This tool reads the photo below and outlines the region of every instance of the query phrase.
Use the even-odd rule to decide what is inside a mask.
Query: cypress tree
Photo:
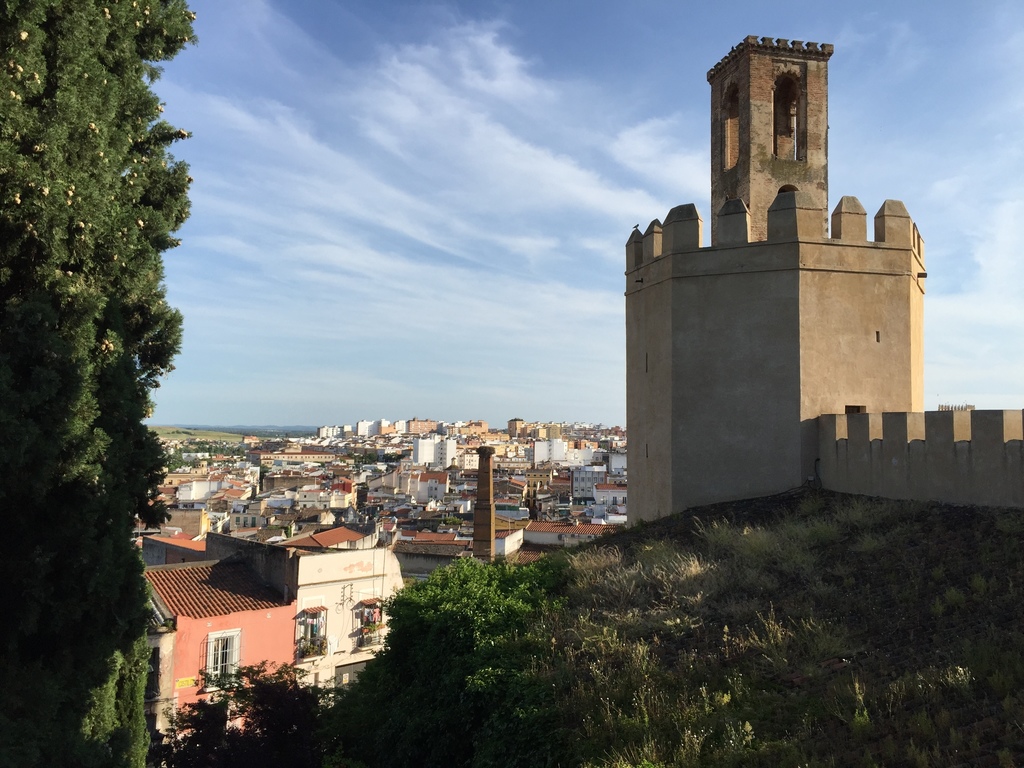
[[[0,569],[7,618],[0,623],[0,765],[142,765],[146,748],[139,675],[145,673],[146,594],[139,557],[130,539],[133,522],[157,523],[165,513],[153,500],[164,462],[161,446],[143,423],[151,407],[150,395],[180,345],[181,317],[165,300],[161,254],[178,243],[172,235],[188,215],[188,168],[168,154],[171,143],[188,135],[160,119],[161,106],[151,87],[160,62],[174,56],[191,38],[193,17],[183,0],[0,0],[0,285],[0,505],[7,533]]]

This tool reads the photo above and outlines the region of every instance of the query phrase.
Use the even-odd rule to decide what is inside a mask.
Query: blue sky
[[[634,224],[662,218],[673,205],[693,201],[709,222],[709,91],[705,72],[749,33],[835,44],[830,66],[830,204],[851,193],[873,214],[885,198],[903,199],[926,241],[926,408],[947,401],[998,409],[1024,406],[1024,130],[1024,8],[1017,3],[883,2],[834,3],[532,2],[431,3],[310,0],[219,0],[193,4],[199,43],[166,65],[157,87],[171,121],[194,135],[175,150],[193,168],[192,215],[180,234],[185,243],[164,258],[169,300],[185,314],[184,349],[156,395],[153,423],[252,424],[333,424],[380,418],[592,421],[625,424],[624,244]]]

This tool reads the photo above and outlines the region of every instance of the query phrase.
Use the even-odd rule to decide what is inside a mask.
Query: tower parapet
[[[732,48],[721,61],[708,71],[707,78],[710,84],[721,71],[740,58],[743,53],[755,48],[769,53],[788,52],[798,52],[811,58],[816,55],[826,62],[834,52],[834,46],[830,44],[824,44],[779,38],[750,36],[746,36],[743,41]]]
[[[924,278],[924,240],[902,201],[890,199],[884,201],[873,219],[873,239],[868,239],[866,210],[856,196],[843,196],[831,214],[831,233],[822,225],[830,219],[817,207],[814,195],[801,191],[779,192],[763,214],[767,223],[766,236],[760,242],[753,239],[751,227],[757,213],[751,210],[741,198],[727,200],[714,218],[718,226],[718,242],[711,246],[703,245],[703,219],[694,203],[679,205],[667,212],[664,225],[659,219],[652,220],[642,234],[637,227],[632,231],[626,243],[626,273],[629,277],[637,270],[663,256],[686,253],[709,252],[748,243],[797,241],[806,242],[830,242],[834,245],[874,244],[892,250],[906,251],[914,256],[916,265],[908,265],[907,272],[914,266],[914,278]]]

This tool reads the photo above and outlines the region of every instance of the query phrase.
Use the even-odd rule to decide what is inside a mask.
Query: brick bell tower
[[[750,241],[764,241],[767,236],[767,211],[780,190],[809,192],[815,206],[822,211],[822,234],[826,233],[828,202],[827,150],[828,146],[828,92],[827,63],[833,52],[833,45],[748,36],[707,73],[711,91],[711,203],[712,245],[718,244],[717,215],[727,200],[742,199],[751,213]]]

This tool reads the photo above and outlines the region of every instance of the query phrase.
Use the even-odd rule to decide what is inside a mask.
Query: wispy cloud
[[[339,394],[368,413],[401,414],[427,400],[446,418],[504,412],[511,382],[520,390],[511,408],[571,417],[623,421],[622,247],[631,210],[657,210],[661,204],[642,188],[624,185],[574,155],[566,141],[574,119],[592,144],[612,146],[616,161],[630,170],[676,181],[694,171],[694,158],[668,152],[668,122],[616,126],[617,134],[597,140],[586,116],[560,110],[560,84],[532,75],[530,63],[502,41],[500,23],[463,24],[435,31],[424,43],[382,50],[376,61],[356,66],[316,51],[320,66],[338,77],[321,110],[277,85],[293,80],[303,42],[296,28],[265,5],[248,24],[248,64],[267,79],[259,90],[220,91],[216,83],[168,77],[162,96],[176,104],[196,136],[188,148],[195,178],[194,213],[182,252],[168,261],[171,297],[186,313],[186,345],[175,377],[193,376],[193,365],[204,370],[203,402],[196,402],[196,388],[170,378],[160,402],[181,399],[167,418],[181,420],[187,408],[222,411],[221,421],[245,420],[255,390],[271,403],[280,393],[309,389],[295,381],[335,381],[339,386],[307,392],[309,417],[332,418]],[[646,139],[667,153],[665,166],[640,146]],[[267,28],[286,30],[283,52]],[[240,329],[255,343],[237,347]],[[471,371],[473,397],[461,394]],[[273,366],[275,373],[263,372],[260,359]]]
[[[725,49],[648,49],[637,39],[616,60],[649,78],[637,103],[619,83],[613,90],[581,68],[551,67],[557,51],[532,50],[509,17],[481,19],[438,5],[420,28],[390,38],[367,8],[322,8],[353,17],[353,29],[374,31],[355,55],[351,35],[334,40],[299,22],[298,10],[262,0],[226,0],[200,12],[200,46],[170,65],[159,87],[171,119],[195,133],[179,151],[194,169],[193,216],[182,234],[186,244],[166,260],[170,298],[186,312],[185,348],[159,399],[157,418],[169,421],[328,421],[418,413],[442,418],[527,416],[624,420],[623,245],[633,224],[663,217],[674,204],[696,202],[706,217],[709,160],[705,104],[679,103],[674,89],[680,76],[698,81]],[[990,386],[991,375],[1021,379],[1021,314],[1013,292],[1023,276],[1017,255],[1024,195],[1024,145],[1012,126],[1024,108],[1024,88],[1015,75],[1024,56],[1011,31],[1021,28],[1022,12],[1008,2],[974,13],[961,34],[936,40],[935,24],[869,0],[867,7],[832,9],[831,33],[816,37],[838,43],[832,66],[831,195],[857,194],[872,214],[887,196],[905,199],[928,244],[927,356],[929,396],[1012,395],[1015,386]],[[664,39],[692,29],[666,12]],[[991,69],[977,53],[980,45],[1005,65]],[[750,3],[751,17],[764,22],[763,10]]]

